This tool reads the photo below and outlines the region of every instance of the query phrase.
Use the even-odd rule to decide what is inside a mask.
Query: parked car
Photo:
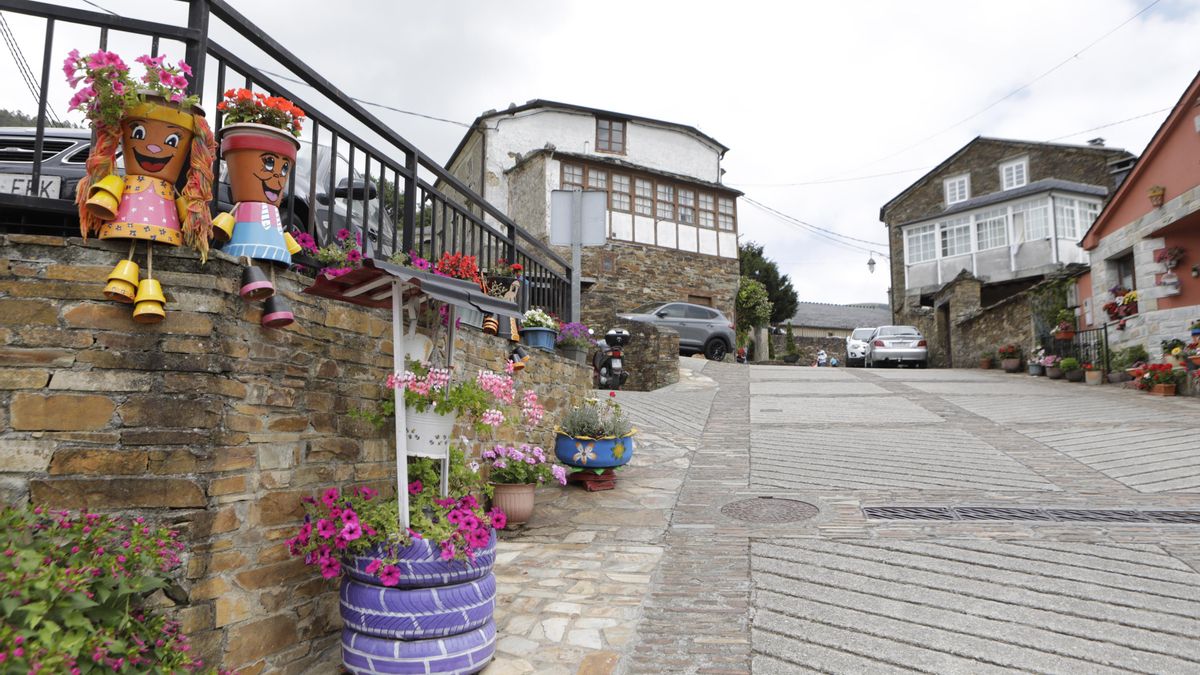
[[[374,248],[380,229],[383,234],[385,250],[391,250],[396,228],[381,200],[374,182],[365,180],[356,169],[353,181],[349,180],[349,163],[339,152],[336,174],[342,177],[334,187],[331,233],[345,227],[356,233],[361,229],[364,196],[367,204],[368,237],[363,242],[364,248]],[[46,128],[43,136],[42,167],[37,194],[43,197],[74,201],[77,183],[84,175],[91,142],[91,133],[89,129]],[[329,147],[322,145],[317,149],[317,176],[314,200],[309,196],[312,144],[302,140],[296,163],[294,197],[284,196],[279,208],[285,218],[290,201],[293,212],[290,226],[299,232],[306,228],[308,213],[312,209],[317,224],[324,224],[330,217],[329,179],[331,162]],[[37,129],[30,127],[0,127],[0,192],[12,194],[32,194],[31,176]],[[223,160],[214,190],[217,199],[213,214],[231,210],[233,206]],[[123,169],[123,161],[118,150],[117,167]],[[383,227],[379,227],[381,208]]]
[[[846,367],[852,367],[856,366],[861,367],[865,365],[865,359],[871,337],[877,328],[867,327],[860,327],[853,330],[851,334],[846,339]]]
[[[877,367],[891,363],[898,364],[909,363],[921,368],[926,368],[928,361],[927,341],[915,326],[881,326],[874,331],[870,337],[865,360],[865,367]]]
[[[705,306],[681,302],[656,302],[643,305],[627,313],[617,314],[620,318],[654,324],[672,329],[679,334],[680,352],[688,355],[701,352],[710,360],[722,361],[731,350],[736,341],[734,324],[720,311]]]

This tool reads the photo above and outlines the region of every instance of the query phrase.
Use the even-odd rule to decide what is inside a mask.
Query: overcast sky
[[[838,303],[887,301],[886,230],[877,218],[880,206],[977,135],[1079,144],[1100,135],[1108,145],[1140,153],[1200,66],[1200,2],[1192,0],[1085,0],[760,2],[632,2],[496,1],[292,0],[286,3],[232,0],[234,6],[325,77],[354,97],[467,124],[485,110],[542,98],[692,125],[727,145],[725,182],[790,217],[863,241],[835,241],[739,201],[742,240],[756,240],[792,279],[801,300]],[[462,126],[369,108],[431,157],[444,163],[466,130]],[[120,15],[183,21],[187,5],[165,0],[92,0]],[[0,53],[0,107],[35,110],[7,51]],[[43,23],[6,15],[35,73],[41,62]],[[56,66],[80,34],[60,28],[54,46],[53,101],[65,102],[69,95]],[[216,38],[236,49],[241,43],[216,25]],[[870,249],[880,264],[873,275],[866,268]],[[61,0],[64,5],[95,9],[81,0]],[[247,59],[270,69],[265,60],[250,52]]]

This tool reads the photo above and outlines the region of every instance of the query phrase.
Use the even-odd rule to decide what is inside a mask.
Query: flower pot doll
[[[228,239],[221,250],[246,262],[240,293],[246,301],[265,300],[261,322],[263,326],[277,328],[292,324],[294,317],[285,300],[276,294],[273,282],[275,265],[290,266],[292,254],[299,252],[300,246],[283,228],[279,207],[288,184],[288,176],[294,170],[299,143],[297,139],[304,114],[288,100],[242,89],[232,89],[225,92],[225,99],[217,106],[224,114],[225,125],[221,130],[221,155],[227,166],[234,208],[230,213],[220,215],[214,222],[219,237]],[[256,260],[268,263],[270,276],[255,264]]]
[[[194,97],[184,97],[190,67],[183,61],[172,67],[161,57],[140,56],[136,61],[146,67],[146,73],[136,85],[119,55],[104,51],[81,57],[75,49],[63,65],[71,85],[86,84],[71,98],[71,109],[84,111],[97,134],[76,193],[83,238],[95,233],[102,239],[130,240],[129,255],[110,272],[104,292],[109,299],[134,304],[133,319],[141,323],[154,323],[163,320],[165,300],[160,283],[153,277],[153,244],[193,246],[205,260],[212,228],[207,204],[211,200],[212,164],[215,147],[213,136]],[[147,242],[145,280],[133,259],[138,240]],[[115,154],[119,142],[124,159],[125,176],[116,175]],[[186,166],[188,172],[180,188],[180,176]]]

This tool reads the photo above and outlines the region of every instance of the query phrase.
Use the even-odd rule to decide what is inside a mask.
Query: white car
[[[876,329],[873,327],[861,327],[854,329],[852,333],[846,339],[846,366],[851,367],[856,366],[860,367],[864,366],[870,338]]]

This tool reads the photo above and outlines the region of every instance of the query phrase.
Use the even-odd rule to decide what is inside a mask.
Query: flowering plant
[[[1154,385],[1165,384],[1178,384],[1180,377],[1181,371],[1177,372],[1171,364],[1163,364],[1151,364],[1133,370],[1132,375],[1135,379],[1136,386],[1140,389],[1151,389]]]
[[[367,573],[377,575],[384,586],[397,586],[401,577],[396,554],[400,547],[411,545],[414,539],[425,539],[439,546],[442,560],[474,560],[477,551],[488,546],[494,528],[506,525],[505,514],[496,509],[486,513],[475,494],[491,494],[479,473],[477,463],[465,464],[463,451],[452,446],[448,496],[442,499],[437,493],[439,462],[425,458],[409,458],[409,529],[401,533],[397,500],[380,498],[379,492],[369,487],[358,487],[342,492],[332,487],[321,493],[320,498],[306,497],[302,499],[306,515],[296,535],[286,541],[289,551],[293,556],[304,556],[305,563],[319,568],[323,577],[330,579],[340,576],[342,557],[351,554],[371,555],[374,559],[366,568]]]
[[[534,483],[541,484],[552,478],[562,485],[566,484],[566,467],[552,463],[542,448],[523,444],[517,447],[498,444],[493,448],[482,452],[482,458],[489,469],[489,480],[495,484],[527,484]]]
[[[1183,355],[1188,358],[1200,356],[1200,340],[1193,340],[1192,342],[1187,344],[1183,350]]]
[[[1075,324],[1076,318],[1074,312],[1066,308],[1059,310],[1056,316],[1057,325],[1056,332],[1065,332],[1075,330]]]
[[[425,272],[433,272],[433,264],[425,258],[415,249],[407,253],[398,251],[392,254],[389,258],[389,262],[399,265],[410,267]]]
[[[1045,355],[1045,348],[1039,345],[1034,348],[1031,352],[1031,363],[1038,364],[1040,365]]]
[[[299,138],[305,113],[288,99],[275,96],[269,97],[260,92],[255,92],[242,88],[233,88],[224,92],[224,99],[216,106],[218,110],[224,112],[224,124],[245,123],[255,123],[262,124],[288,132]]]
[[[478,371],[475,380],[451,384],[451,372],[447,369],[409,362],[408,369],[402,374],[390,374],[385,384],[389,389],[402,388],[405,405],[423,413],[431,408],[438,414],[446,415],[454,413],[472,416],[481,430],[487,426],[495,428],[518,418],[528,427],[536,426],[544,415],[544,408],[540,403],[536,392],[531,389],[518,392],[514,379],[510,376],[483,370]],[[381,414],[369,416],[380,420],[394,414],[394,401],[389,399],[380,403]],[[513,412],[519,399],[519,412]]]
[[[1041,365],[1047,368],[1058,367],[1062,359],[1058,356],[1052,354],[1044,356],[1041,360]]]
[[[1000,347],[997,351],[1001,359],[1005,359],[1020,358],[1020,348],[1014,344],[1007,344]]]
[[[89,513],[5,508],[0,513],[0,660],[6,673],[197,672],[204,665],[189,654],[190,647],[177,622],[168,620],[147,596],[170,585],[183,546],[176,531],[148,524],[143,517],[126,519]]]
[[[1154,261],[1163,264],[1169,270],[1174,268],[1184,256],[1185,250],[1179,246],[1173,246],[1155,251],[1154,256]]]
[[[599,399],[591,398],[585,399],[583,405],[573,407],[564,417],[560,426],[556,431],[575,438],[620,438],[630,435],[633,431],[632,425],[623,414],[620,404],[615,401],[615,392],[610,392],[608,397],[602,404]]]
[[[1180,356],[1187,344],[1182,340],[1177,338],[1169,338],[1161,341],[1162,352],[1164,356],[1168,355],[1175,356]]]
[[[482,281],[480,275],[476,256],[459,253],[444,252],[434,268],[434,273],[443,276],[460,279],[471,282],[482,287]]]
[[[586,349],[592,347],[592,339],[593,331],[585,324],[581,322],[569,322],[562,325],[559,333],[556,339],[556,343],[560,346],[581,348]]]
[[[534,308],[525,312],[522,319],[522,326],[528,328],[533,328],[537,327],[555,330],[558,328],[558,323],[553,317],[542,309],[538,308]]]
[[[83,57],[76,48],[69,53],[63,65],[63,69],[71,88],[77,87],[81,82],[86,86],[74,92],[69,102],[69,110],[81,110],[90,121],[105,126],[116,126],[127,109],[135,105],[138,100],[134,82],[129,73],[129,67],[115,52],[99,51]]]
[[[499,258],[486,269],[485,274],[492,277],[518,277],[522,275],[523,271],[523,265],[516,263],[511,263],[505,258]]]
[[[323,247],[317,248],[315,240],[306,233],[298,233],[295,238],[297,243],[302,249],[315,256],[325,266],[319,272],[331,278],[346,274],[362,265],[363,255],[361,248],[361,233],[352,233],[347,228],[341,228],[335,235],[335,240]]]
[[[1082,363],[1082,370],[1090,372],[1098,369],[1097,365],[1090,362]]]

